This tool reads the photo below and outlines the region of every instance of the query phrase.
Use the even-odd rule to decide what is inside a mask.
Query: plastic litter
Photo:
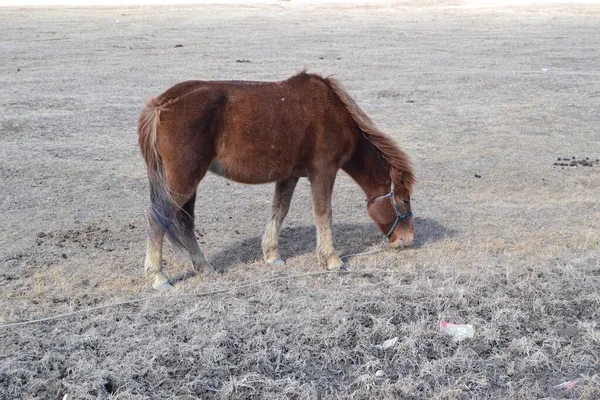
[[[568,390],[572,388],[578,381],[579,380],[571,380],[573,381],[568,381],[560,384],[556,386],[554,386],[554,389],[558,390],[560,389],[564,390]]]
[[[376,347],[383,350],[386,350],[393,347],[398,341],[399,337],[395,337],[384,341],[381,345],[377,345]]]
[[[444,320],[440,320],[440,332],[448,336],[452,337],[453,341],[459,341],[465,339],[474,337],[475,331],[472,325],[463,325],[450,323]]]

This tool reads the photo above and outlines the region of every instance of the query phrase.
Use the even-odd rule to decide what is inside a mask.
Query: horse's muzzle
[[[414,234],[410,233],[405,233],[398,238],[394,241],[389,243],[392,248],[398,249],[402,249],[408,247],[412,244],[414,238]]]

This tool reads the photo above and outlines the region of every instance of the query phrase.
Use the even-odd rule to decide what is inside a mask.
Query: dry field
[[[600,133],[600,5],[478,5],[458,1],[401,2],[394,6],[302,5],[286,2],[270,5],[34,9],[0,8],[0,399],[189,399],[193,398],[274,399],[477,399],[600,398]],[[414,160],[419,180],[413,200],[416,229],[416,245],[405,251],[387,250],[349,259],[350,273],[318,274],[308,182],[301,180],[282,233],[281,247],[287,266],[268,266],[261,261],[260,238],[269,215],[273,185],[245,186],[210,175],[199,185],[196,231],[206,256],[221,272],[210,279],[193,275],[184,257],[167,250],[165,267],[176,289],[157,296],[143,275],[147,181],[137,146],[136,121],[144,99],[186,79],[281,80],[305,68],[324,75],[335,74],[367,112]],[[377,250],[378,233],[366,214],[363,193],[341,172],[334,190],[334,240],[341,255]],[[475,337],[457,343],[437,331],[440,320],[475,325]],[[151,296],[146,300],[19,326],[8,324]],[[553,387],[574,379],[577,383],[568,390]],[[398,343],[384,350],[382,342],[397,337]]]

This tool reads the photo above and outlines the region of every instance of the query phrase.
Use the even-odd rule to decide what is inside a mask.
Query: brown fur
[[[342,263],[334,253],[331,235],[331,194],[337,170],[343,169],[363,188],[368,198],[388,193],[392,179],[397,184],[396,197],[405,212],[411,211],[408,202],[415,179],[409,158],[391,139],[378,130],[370,119],[335,79],[302,72],[282,82],[188,81],[176,85],[154,99],[148,101],[139,118],[139,145],[148,169],[151,196],[150,215],[150,239],[166,234],[173,243],[195,255],[199,252],[193,236],[193,212],[196,187],[208,170],[235,181],[252,184],[285,181],[292,178],[308,177],[312,188],[313,208],[318,234],[318,259],[329,268]],[[396,218],[390,202],[380,202],[369,206],[369,213],[382,231],[388,230]],[[402,223],[392,240],[409,244],[412,239],[413,224],[411,218]],[[277,217],[267,235],[270,239],[262,245],[277,256],[276,239],[282,218]]]

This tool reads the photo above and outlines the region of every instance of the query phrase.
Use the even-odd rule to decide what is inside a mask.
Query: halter
[[[387,234],[383,236],[383,238],[389,240],[391,236],[397,227],[400,221],[409,217],[413,216],[412,211],[403,215],[396,200],[394,194],[394,189],[395,185],[392,179],[391,186],[391,191],[388,193],[374,198],[368,201],[369,204],[374,203],[382,199],[390,198],[394,208],[396,215],[396,219],[392,226],[390,230]]]

